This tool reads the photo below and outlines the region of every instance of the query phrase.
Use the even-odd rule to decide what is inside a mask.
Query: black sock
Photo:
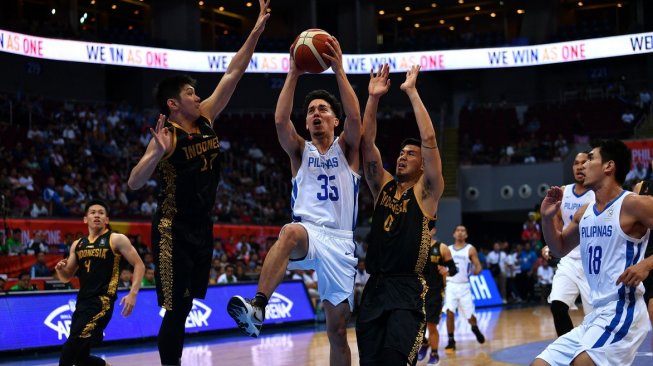
[[[265,294],[261,292],[257,292],[253,300],[252,301],[253,304],[264,309],[267,305],[268,303],[268,298]]]
[[[449,333],[448,335],[449,343],[455,343],[454,337],[453,333]]]

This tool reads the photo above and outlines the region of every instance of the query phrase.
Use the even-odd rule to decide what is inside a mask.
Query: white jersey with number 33
[[[339,138],[337,136],[327,152],[323,156],[311,142],[306,141],[302,157],[301,166],[292,181],[292,194],[291,199],[292,217],[294,222],[308,222],[316,225],[334,229],[353,231],[356,224],[358,196],[361,178],[356,172],[352,171],[344,153],[338,143]]]

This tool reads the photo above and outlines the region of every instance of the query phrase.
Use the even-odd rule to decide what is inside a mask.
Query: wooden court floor
[[[250,365],[281,366],[299,365],[314,366],[328,365],[329,347],[326,333],[322,330],[314,330],[309,327],[297,330],[274,330],[265,335],[265,329],[260,338],[254,339],[232,335],[230,336],[191,338],[187,340],[182,361],[183,365],[201,366],[220,365]],[[500,308],[478,309],[477,314],[479,327],[485,334],[487,341],[482,345],[478,344],[468,324],[457,317],[455,338],[458,345],[455,355],[446,355],[443,349],[447,341],[444,320],[439,323],[441,337],[440,346],[441,365],[491,366],[512,365],[492,359],[492,353],[509,347],[555,338],[555,332],[550,312],[547,306],[535,306],[509,310]],[[159,365],[158,355],[155,344],[150,342],[138,348],[118,346],[102,348],[93,353],[106,358],[114,366],[136,365],[141,366]],[[51,354],[38,359],[1,363],[9,365],[55,365],[57,355]],[[348,338],[352,354],[352,365],[358,365],[358,353],[354,328],[348,330]],[[571,311],[572,319],[576,325],[582,321],[582,311]]]

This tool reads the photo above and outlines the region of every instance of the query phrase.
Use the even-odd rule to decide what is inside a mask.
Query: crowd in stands
[[[562,92],[560,100],[524,105],[516,105],[503,100],[497,103],[478,104],[470,100],[464,105],[459,114],[459,126],[460,130],[459,153],[461,164],[506,164],[560,161],[569,153],[571,144],[585,143],[594,138],[616,137],[621,138],[631,138],[638,124],[651,113],[651,95],[645,88],[638,91],[627,88],[623,82],[611,82],[586,85],[566,86]],[[628,114],[628,118],[624,119],[624,114]]]

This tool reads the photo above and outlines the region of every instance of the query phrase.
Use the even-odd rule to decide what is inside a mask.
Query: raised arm
[[[155,129],[149,128],[153,136],[149,143],[143,156],[131,172],[128,181],[128,185],[130,189],[135,190],[140,189],[147,181],[151,176],[160,160],[172,149],[172,135],[164,125],[166,119],[165,115],[160,114]]]
[[[577,246],[580,243],[579,226],[580,219],[588,206],[588,203],[577,210],[571,222],[566,228],[562,229],[562,220],[555,219],[559,212],[563,193],[561,188],[553,185],[548,191],[546,196],[543,200],[540,209],[542,220],[542,230],[545,241],[554,256],[558,258],[562,258]]]
[[[125,235],[117,233],[112,233],[111,238],[111,243],[114,249],[120,253],[134,269],[132,280],[132,284],[129,293],[120,300],[120,304],[124,306],[121,313],[125,317],[130,315],[136,303],[136,297],[140,289],[141,282],[144,274],[145,269],[144,264],[138,253]]]
[[[332,54],[323,54],[331,63],[331,67],[335,74],[340,96],[342,103],[345,119],[340,144],[347,158],[347,160],[352,170],[358,171],[359,167],[359,150],[361,135],[361,122],[360,107],[358,99],[346,75],[342,62],[342,51],[338,40],[334,37],[329,37],[327,45]]]
[[[436,215],[438,203],[444,189],[444,180],[442,174],[442,164],[434,127],[430,117],[420,97],[416,87],[416,81],[420,69],[419,65],[415,65],[406,73],[406,80],[400,87],[408,96],[413,109],[420,134],[421,144],[421,153],[423,160],[424,172],[418,183],[417,187],[420,191],[418,197],[422,200],[423,209],[432,216]]]
[[[377,114],[380,97],[387,93],[390,87],[389,72],[389,68],[388,64],[384,64],[375,75],[373,69],[370,74],[370,81],[368,87],[368,98],[363,117],[363,131],[361,143],[361,149],[363,161],[363,168],[366,181],[375,200],[384,184],[392,179],[392,176],[384,169],[380,152],[375,142],[377,127]]]
[[[304,140],[297,132],[290,118],[293,106],[293,99],[298,79],[302,72],[297,68],[293,58],[291,57],[288,73],[282,89],[279,95],[275,111],[275,123],[278,139],[283,150],[290,156],[292,176],[295,176],[301,164],[302,154],[304,147]]]
[[[56,271],[60,280],[65,283],[69,282],[74,276],[78,268],[77,259],[75,253],[75,249],[79,241],[80,240],[76,240],[71,246],[68,258],[66,258],[58,262],[55,267],[55,271]]]
[[[270,15],[267,11],[270,1],[259,0],[259,4],[260,8],[257,20],[251,32],[243,45],[234,56],[229,64],[228,68],[211,95],[200,103],[200,113],[212,123],[221,111],[223,110],[230,99],[237,85],[249,64],[259,38],[265,27],[267,21]]]

